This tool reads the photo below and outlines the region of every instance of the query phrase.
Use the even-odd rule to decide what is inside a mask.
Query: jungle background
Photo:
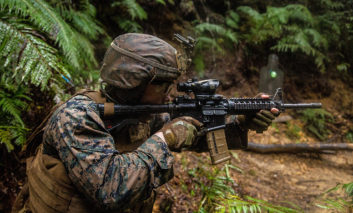
[[[347,0],[256,0],[220,1],[204,0],[51,0],[0,0],[0,207],[0,212],[9,212],[12,204],[25,181],[25,157],[22,150],[26,139],[55,104],[65,100],[81,88],[99,89],[99,68],[106,49],[114,37],[127,32],[140,32],[156,35],[177,47],[178,43],[172,39],[174,33],[194,37],[197,41],[192,58],[193,62],[188,72],[180,81],[196,76],[200,79],[215,78],[223,82],[218,92],[227,97],[254,97],[258,92],[260,68],[266,65],[269,54],[274,53],[279,56],[280,67],[285,73],[283,88],[286,102],[321,102],[324,108],[313,110],[289,111],[282,113],[265,134],[249,133],[249,140],[258,144],[290,144],[343,143],[349,145],[353,143],[353,114],[352,101],[353,71],[353,0]],[[280,212],[352,212],[353,180],[353,161],[350,151],[340,151],[261,154],[253,151],[231,150],[232,160],[225,165],[211,166],[208,154],[188,152],[176,153],[175,178],[158,190],[157,202],[154,207],[154,212],[257,212],[261,211]],[[172,95],[178,95],[174,88]]]

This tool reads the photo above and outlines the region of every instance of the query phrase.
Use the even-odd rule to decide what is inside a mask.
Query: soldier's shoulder
[[[53,114],[53,118],[61,115],[62,114],[66,114],[66,115],[70,114],[79,115],[83,115],[82,113],[86,114],[87,113],[94,113],[98,114],[98,108],[96,104],[93,100],[86,96],[82,95],[79,95],[72,97],[58,108]]]
[[[85,108],[83,109],[89,108],[95,110],[97,109],[96,103],[91,99],[88,97],[84,95],[77,95],[71,98],[64,104],[65,108]]]

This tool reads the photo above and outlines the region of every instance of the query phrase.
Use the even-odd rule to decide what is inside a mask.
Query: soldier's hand
[[[182,148],[186,148],[191,146],[195,141],[197,134],[198,131],[202,125],[199,121],[191,117],[186,116],[182,117],[176,118],[169,122],[164,125],[160,132],[162,132],[166,143],[167,143],[169,148],[174,151],[181,151]]]
[[[250,115],[239,115],[237,118],[239,122],[240,127],[244,129],[254,130],[258,133],[262,133],[264,131],[268,129],[268,128],[272,123],[272,122],[275,118],[275,117],[279,115],[279,110],[276,108],[272,108],[271,111],[265,110],[261,110],[260,112]],[[269,97],[270,96],[264,94],[260,94],[261,98],[268,99]]]

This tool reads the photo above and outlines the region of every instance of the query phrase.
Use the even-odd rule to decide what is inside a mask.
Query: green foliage
[[[37,86],[41,86],[43,90],[52,76],[51,70],[68,75],[67,71],[64,67],[59,57],[57,57],[57,50],[49,45],[49,44],[35,34],[35,30],[28,25],[21,23],[21,20],[12,18],[1,13],[0,28],[3,33],[0,34],[0,40],[1,44],[0,49],[0,55],[4,62],[1,66],[5,69],[4,67],[10,67],[6,70],[13,70],[13,76],[22,81],[31,83]]]
[[[301,112],[302,115],[301,118],[305,124],[306,129],[311,133],[321,140],[325,140],[329,132],[329,131],[326,126],[327,122],[331,122],[333,121],[333,117],[330,113],[323,109],[306,109]]]
[[[135,0],[116,0],[110,5],[114,8],[117,8],[120,12],[121,10],[122,15],[118,15],[115,19],[120,28],[127,32],[142,32],[143,30],[141,26],[138,22],[139,21],[147,20],[148,16],[148,15],[144,8]],[[163,0],[155,0],[155,2],[159,4],[166,5],[166,2]],[[174,4],[174,0],[168,0],[169,4]],[[125,18],[128,16],[130,18]]]
[[[20,145],[24,143],[27,130],[20,116],[26,108],[31,85],[40,87],[43,92],[50,92],[65,96],[64,92],[67,88],[68,83],[72,85],[72,81],[78,86],[88,84],[77,80],[87,72],[95,68],[98,64],[95,58],[91,40],[97,39],[99,35],[104,32],[100,25],[95,18],[95,7],[86,0],[82,0],[76,3],[69,0],[61,1],[53,0],[49,1],[37,0],[0,0],[0,49],[1,88],[0,93],[0,135],[1,143],[5,144],[9,151],[14,148],[13,144]],[[74,75],[75,79],[71,80]]]
[[[85,8],[89,13],[81,13],[74,10],[67,3],[67,7],[63,6],[56,8],[49,4],[48,2],[40,0],[29,0],[25,1],[19,0],[1,0],[0,2],[1,10],[7,15],[16,19],[17,23],[25,22],[29,22],[32,27],[29,32],[36,35],[36,37],[43,37],[35,33],[34,29],[38,29],[45,37],[53,40],[58,46],[69,63],[75,68],[80,69],[86,66],[90,66],[98,64],[95,60],[92,45],[87,37],[96,37],[97,35],[96,31],[103,31],[92,19],[88,19],[95,13],[91,11],[93,7]],[[81,1],[86,5],[91,5],[86,1]],[[72,21],[71,26],[68,20]]]
[[[2,75],[0,81],[0,118],[1,116],[0,125],[0,144],[4,144],[9,152],[14,149],[14,144],[19,145],[23,145],[25,141],[26,137],[25,137],[28,130],[25,125],[21,117],[21,112],[26,109],[27,105],[26,101],[32,100],[27,96],[27,90],[22,86],[18,86],[12,83],[11,79],[4,76],[6,75]]]
[[[236,44],[240,43],[245,44],[248,49],[259,49],[264,50],[267,54],[274,51],[280,53],[289,53],[291,55],[306,55],[309,60],[316,64],[317,69],[323,72],[327,69],[327,64],[335,64],[338,70],[345,73],[350,72],[349,68],[352,63],[352,59],[353,53],[352,48],[347,48],[347,45],[353,44],[353,3],[349,0],[340,1],[336,0],[329,0],[315,1],[301,0],[291,4],[277,3],[273,2],[269,3],[262,3],[262,5],[274,5],[272,6],[267,6],[265,12],[259,12],[256,6],[260,4],[259,2],[251,4],[247,2],[247,5],[253,6],[237,6],[242,4],[233,4],[233,7],[228,6],[229,10],[225,16],[224,23],[215,23],[207,22],[196,25],[195,30],[199,40],[196,57],[200,59],[199,55],[206,49],[219,52],[224,49],[232,49]],[[201,63],[201,60],[197,60],[196,63]]]
[[[95,19],[95,8],[86,0],[80,1],[80,5],[75,5],[70,1],[54,1],[48,2],[40,0],[29,0],[25,1],[17,0],[0,0],[0,26],[2,33],[0,37],[1,58],[6,59],[2,66],[13,72],[13,76],[19,81],[15,83],[26,82],[39,86],[39,84],[44,91],[50,79],[52,84],[57,81],[63,82],[62,76],[71,77],[71,73],[78,70],[83,71],[90,69],[97,65],[94,55],[93,46],[89,39],[96,39],[103,31]]]
[[[300,139],[300,135],[301,129],[298,125],[290,123],[291,122],[287,122],[287,129],[285,131],[286,134],[289,138],[294,139]]]
[[[135,21],[129,19],[119,18],[118,17],[118,21],[117,21],[120,28],[127,32],[142,32],[142,26]]]
[[[122,0],[120,1],[116,1],[112,3],[112,7],[116,7],[116,6],[124,8],[128,13],[130,16],[132,20],[139,19],[139,20],[143,20],[147,19],[147,14],[143,8],[134,0]]]
[[[279,52],[304,53],[309,56],[313,56],[317,66],[321,71],[325,71],[325,64],[324,62],[329,60],[324,53],[328,50],[328,40],[319,25],[318,21],[318,17],[314,17],[306,6],[298,4],[291,4],[284,7],[268,7],[265,13],[261,14],[252,8],[246,6],[238,7],[237,12],[246,17],[249,31],[243,34],[246,41],[253,44],[259,44],[273,40],[276,43],[270,48]],[[330,29],[337,29],[337,25],[333,24]],[[332,31],[331,34],[338,33],[337,31]]]
[[[315,205],[323,209],[332,210],[334,210],[340,212],[349,212],[353,207],[353,182],[351,183],[343,184],[339,184],[338,183],[336,187],[330,189],[324,193],[320,199],[320,201]],[[344,195],[341,197],[336,194],[335,195],[331,195],[333,192],[341,192],[343,191]],[[330,194],[332,198],[328,198]]]
[[[226,27],[219,24],[205,23],[201,23],[196,25],[194,29],[197,35],[197,42],[195,48],[195,56],[193,62],[195,64],[195,68],[198,73],[202,73],[204,68],[204,62],[205,50],[212,50],[212,53],[217,53],[222,54],[225,46],[233,46],[233,44],[238,43],[238,37],[237,33],[232,28],[236,29],[238,24],[239,18],[236,13],[232,12],[226,21]]]
[[[232,186],[236,184],[230,174],[232,169],[238,170],[239,168],[235,167],[231,165],[225,165],[222,169],[218,169],[208,170],[203,167],[196,168],[189,171],[189,175],[195,179],[193,186],[194,187],[191,191],[194,193],[200,192],[202,195],[202,199],[200,203],[198,212],[202,213],[205,212],[259,212],[265,211],[270,212],[297,212],[301,210],[274,205],[262,200],[256,199],[249,196],[241,197],[236,193]],[[207,181],[199,181],[204,179],[205,176]]]

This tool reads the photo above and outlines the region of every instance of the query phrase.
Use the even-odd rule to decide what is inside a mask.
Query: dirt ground
[[[304,212],[332,212],[315,206],[319,203],[324,192],[334,187],[339,183],[348,183],[353,181],[353,162],[352,153],[347,151],[341,151],[331,154],[306,153],[296,154],[261,154],[240,150],[234,150],[232,159],[230,163],[240,168],[243,172],[232,170],[230,174],[236,182],[234,188],[240,194],[247,195],[276,204],[290,207],[289,203],[297,205]],[[191,212],[196,211],[201,200],[200,195],[190,196],[194,179],[190,178],[188,172],[200,166],[200,160],[205,165],[211,167],[207,153],[198,154],[200,153],[186,152],[188,153],[175,153],[176,158],[175,173],[174,179],[160,189],[154,212],[161,212],[160,205],[165,206],[165,202],[169,202],[170,207],[170,212]],[[282,130],[287,125],[283,124],[278,124],[274,127],[270,127],[268,131],[262,134],[249,133],[249,141],[263,144],[278,143],[291,143],[294,141],[286,136]],[[303,136],[297,142],[315,143],[315,139]],[[334,196],[342,196],[342,193],[337,192]]]
[[[306,212],[323,212],[323,209],[319,208],[314,205],[319,202],[318,198],[327,190],[334,187],[339,183],[345,183],[352,182],[353,178],[353,160],[351,152],[341,151],[334,154],[274,154],[266,155],[240,151],[235,151],[238,153],[240,161],[237,165],[245,171],[243,175],[234,174],[245,192],[247,192],[252,196],[272,202],[288,201],[298,205]],[[269,131],[262,135],[251,135],[249,139],[261,143],[268,143],[273,141],[273,132]]]

